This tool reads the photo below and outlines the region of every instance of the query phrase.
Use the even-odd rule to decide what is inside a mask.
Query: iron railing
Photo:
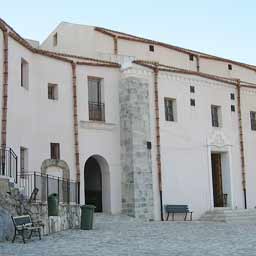
[[[105,104],[103,103],[93,102],[89,102],[89,120],[100,121],[105,121]]]
[[[79,183],[74,181],[62,179],[62,178],[44,174],[33,172],[35,173],[26,173],[18,176],[18,185],[22,194],[28,199],[35,202],[40,202],[44,203],[48,201],[48,196],[54,193],[58,194],[59,201],[60,203],[75,204],[79,204],[80,200],[79,196],[80,188]]]
[[[18,158],[14,151],[10,148],[6,147],[0,147],[0,175],[6,176],[14,179],[15,182],[17,182],[17,170]]]

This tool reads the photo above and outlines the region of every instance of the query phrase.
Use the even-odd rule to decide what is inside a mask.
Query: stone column
[[[119,90],[120,112],[120,129],[122,176],[122,208],[124,213],[130,216],[147,220],[153,219],[153,182],[152,171],[151,150],[147,148],[147,143],[150,139],[150,117],[149,94],[149,85],[147,81],[134,77],[127,77],[120,80]]]

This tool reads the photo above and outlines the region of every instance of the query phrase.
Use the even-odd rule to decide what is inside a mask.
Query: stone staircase
[[[200,217],[199,221],[216,222],[232,223],[243,224],[247,224],[251,223],[252,224],[256,224],[256,209],[241,209],[221,208],[215,208],[215,209],[207,211]]]

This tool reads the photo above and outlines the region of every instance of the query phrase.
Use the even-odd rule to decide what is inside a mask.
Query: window
[[[174,99],[166,98],[164,99],[165,109],[165,120],[168,121],[177,121],[176,114],[176,100]]]
[[[51,159],[54,159],[59,160],[60,158],[60,144],[58,143],[50,143],[50,151]]]
[[[190,104],[191,106],[195,106],[195,99],[190,99]]]
[[[189,54],[189,59],[190,61],[194,61],[194,55],[193,54]]]
[[[256,131],[256,112],[252,111],[250,112],[251,126],[251,130]]]
[[[88,77],[88,90],[89,116],[89,120],[101,121],[105,121],[105,106],[104,101],[103,80],[102,78],[92,77]]]
[[[212,105],[211,106],[211,110],[212,122],[212,126],[215,127],[220,127],[221,123],[221,118],[220,120],[221,114],[221,108],[220,106]]]
[[[231,70],[232,70],[232,65],[230,64],[228,64],[228,69]]]
[[[235,94],[233,93],[230,94],[230,99],[233,100],[235,100]]]
[[[154,52],[154,45],[149,45],[149,51]]]
[[[28,149],[24,147],[20,147],[20,176],[21,178],[25,178],[25,174],[28,173]]]
[[[22,58],[21,61],[21,87],[26,88],[24,89],[28,89],[29,83],[28,84],[29,76],[29,65],[27,61]]]
[[[231,105],[231,112],[235,112],[235,105]]]
[[[56,32],[53,36],[53,46],[57,46],[58,42],[58,35]]]
[[[49,83],[48,86],[48,99],[55,100],[59,99],[58,98],[58,88],[57,84],[53,84]]]
[[[190,86],[190,93],[195,93],[195,87],[194,86]]]

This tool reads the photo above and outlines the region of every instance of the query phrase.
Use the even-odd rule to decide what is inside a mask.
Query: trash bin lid
[[[57,193],[53,193],[47,196],[49,197],[47,198],[58,197],[58,194]]]
[[[96,207],[93,205],[82,205],[81,207],[82,209],[85,208],[95,209]]]

